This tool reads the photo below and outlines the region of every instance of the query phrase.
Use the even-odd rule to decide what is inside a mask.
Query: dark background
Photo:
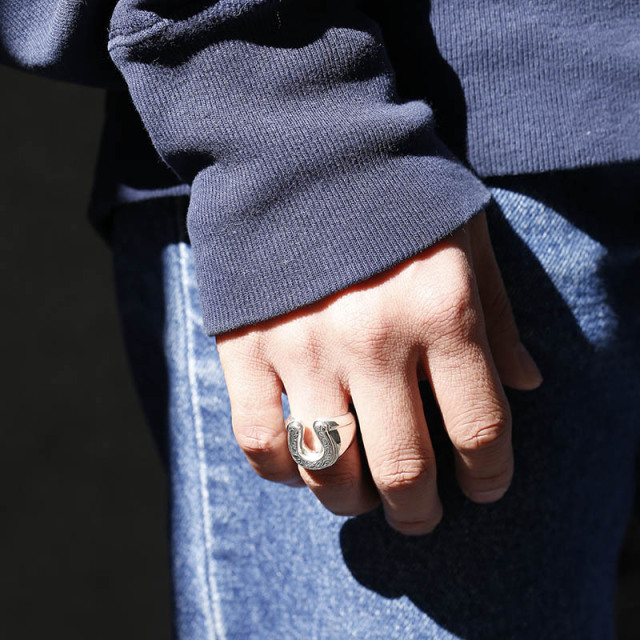
[[[0,67],[0,214],[2,222],[0,237],[0,351],[2,355],[0,394],[0,639],[13,640],[46,638],[72,640],[163,640],[171,637],[170,587],[166,516],[166,478],[134,392],[119,329],[109,249],[85,219],[102,120],[103,92],[50,81]]]
[[[171,638],[171,617],[165,477],[134,392],[118,324],[109,250],[85,219],[102,119],[102,92],[49,81],[0,67],[0,212],[3,228],[0,237],[0,320],[2,437],[0,447],[0,639],[133,640]],[[628,541],[621,558],[618,601],[619,639],[630,640],[640,637],[640,527],[637,520],[631,524]]]

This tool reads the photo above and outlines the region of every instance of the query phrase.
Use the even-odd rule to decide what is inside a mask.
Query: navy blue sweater
[[[291,311],[386,269],[428,247],[476,214],[490,199],[480,177],[611,163],[640,158],[640,2],[633,0],[200,0],[0,0],[0,60],[54,77],[109,88],[111,93],[101,173],[112,176],[117,189],[97,188],[103,206],[125,199],[189,192],[188,231],[193,246],[206,332],[215,334]],[[136,189],[136,173],[154,178]],[[158,154],[172,171],[156,161]]]

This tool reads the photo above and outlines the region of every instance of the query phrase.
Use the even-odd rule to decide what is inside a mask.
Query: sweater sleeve
[[[400,101],[379,26],[350,0],[227,0],[192,2],[172,0],[120,0],[111,19],[109,50],[126,83],[154,145],[167,164],[192,187],[186,226],[193,249],[205,330],[210,336],[289,312],[385,270],[431,245],[475,215],[490,199],[485,186],[451,154],[434,133],[433,112],[423,100]]]

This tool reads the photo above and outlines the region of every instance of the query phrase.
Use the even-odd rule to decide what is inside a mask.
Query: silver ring
[[[320,448],[316,450],[307,448],[304,442],[304,424],[292,416],[287,417],[286,423],[288,447],[292,457],[297,464],[309,470],[319,470],[332,466],[349,447],[353,442],[356,431],[356,421],[354,416],[350,411],[340,416],[332,418],[321,418],[314,421],[312,427],[315,434],[320,444]]]

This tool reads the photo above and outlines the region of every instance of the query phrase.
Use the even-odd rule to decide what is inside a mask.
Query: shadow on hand
[[[615,226],[597,211],[606,197],[610,206],[631,212],[630,198],[640,199],[628,179],[638,171],[620,168],[561,172],[551,175],[492,179],[490,184],[531,196],[557,211],[571,224],[608,249],[596,272],[608,296],[607,303],[621,320],[603,343],[594,345],[583,332],[573,313],[533,252],[511,226],[495,201],[486,211],[492,239],[522,338],[542,370],[546,382],[532,393],[506,389],[512,410],[515,474],[511,488],[498,503],[474,505],[461,494],[455,479],[451,447],[432,393],[424,382],[421,388],[426,416],[437,456],[439,489],[444,507],[444,519],[429,536],[410,538],[394,532],[386,523],[381,509],[347,521],[341,531],[341,546],[346,565],[360,584],[388,598],[407,597],[442,627],[467,640],[554,637],[607,638],[613,635],[616,560],[631,506],[637,430],[633,398],[640,397],[637,374],[633,376],[634,353],[639,353],[640,309],[629,287],[640,272],[636,220],[614,213]],[[595,198],[595,187],[618,171],[620,192]],[[574,296],[588,296],[588,291],[575,290]]]

